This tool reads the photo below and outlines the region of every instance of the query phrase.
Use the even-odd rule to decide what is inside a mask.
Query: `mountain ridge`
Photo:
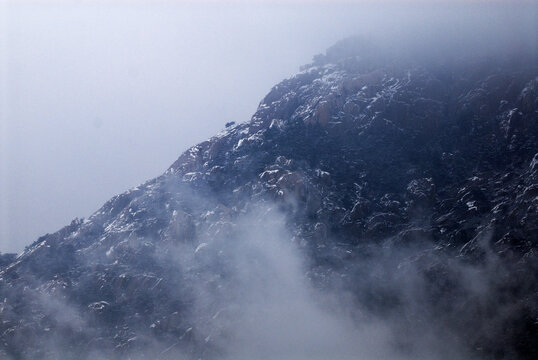
[[[249,298],[249,287],[241,288],[243,274],[236,273],[238,253],[246,252],[271,268],[276,255],[264,248],[271,240],[271,229],[260,231],[263,245],[258,245],[247,224],[263,230],[277,216],[275,231],[305,254],[307,282],[330,293],[344,290],[354,307],[362,309],[358,323],[378,320],[391,329],[386,336],[391,348],[402,354],[444,359],[466,355],[496,359],[529,359],[536,355],[538,264],[536,257],[538,190],[538,69],[531,58],[494,61],[443,63],[398,60],[359,40],[349,39],[334,46],[296,75],[271,88],[248,123],[234,124],[212,138],[188,149],[160,176],[113,198],[86,220],[77,219],[54,234],[44,235],[0,269],[1,354],[15,358],[31,358],[101,351],[125,358],[142,351],[165,357],[178,355],[209,358],[226,354],[225,340],[245,337],[231,319],[220,320],[219,313],[239,314],[234,309],[243,302],[236,293],[220,290],[219,281]],[[247,264],[245,268],[272,284],[266,277],[280,271],[259,272],[258,265]],[[67,319],[60,316],[62,307],[72,313]],[[440,338],[428,339],[428,332]],[[284,254],[296,252],[285,247]],[[408,295],[416,286],[418,294]]]

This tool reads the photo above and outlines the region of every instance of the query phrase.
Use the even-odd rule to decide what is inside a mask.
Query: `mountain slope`
[[[245,353],[251,355],[289,353],[277,348],[283,340],[259,329],[283,312],[291,317],[275,323],[276,333],[289,326],[300,332],[314,332],[316,325],[294,328],[291,320],[305,309],[314,309],[298,319],[335,319],[335,339],[319,328],[319,337],[298,338],[288,349],[301,349],[300,341],[335,345],[349,334],[345,354],[387,357],[386,348],[394,358],[452,358],[468,356],[483,358],[535,358],[538,333],[538,260],[536,256],[538,221],[538,69],[533,57],[444,60],[397,59],[353,38],[335,45],[296,75],[276,85],[262,101],[250,122],[231,126],[213,138],[189,149],[161,176],[111,199],[89,219],[75,221],[56,233],[43,236],[0,269],[1,354],[19,359],[99,354],[126,357],[146,352],[158,357],[238,355],[230,348],[245,346],[250,332],[264,338]],[[383,335],[356,348],[347,345],[358,337],[373,333],[382,324]],[[352,323],[351,330],[341,324],[341,317]],[[259,317],[258,327],[248,321]]]

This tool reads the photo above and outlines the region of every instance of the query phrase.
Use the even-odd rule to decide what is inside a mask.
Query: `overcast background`
[[[266,2],[222,4],[204,2],[196,5],[179,2],[157,4],[120,2],[102,2],[46,3],[42,1],[0,3],[0,131],[0,252],[18,252],[45,233],[56,231],[76,217],[88,217],[112,196],[160,174],[187,148],[215,134],[229,121],[247,122],[262,98],[274,84],[298,71],[299,67],[340,39],[354,34],[387,37],[407,31],[417,38],[431,36],[436,31],[489,33],[493,40],[499,33],[510,32],[509,41],[537,41],[528,35],[536,32],[536,7],[468,5],[455,6],[423,5],[381,6],[307,2],[270,4]]]

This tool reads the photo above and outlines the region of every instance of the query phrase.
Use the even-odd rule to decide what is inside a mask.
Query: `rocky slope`
[[[76,220],[58,232],[41,237],[15,259],[2,255],[0,262],[0,355],[17,359],[106,355],[122,358],[143,354],[164,358],[179,355],[206,359],[231,353],[226,346],[240,338],[236,332],[245,323],[237,321],[254,291],[271,298],[276,289],[284,293],[270,304],[281,304],[294,295],[298,285],[286,286],[272,280],[282,275],[280,261],[288,251],[267,257],[265,244],[282,239],[300,254],[300,276],[319,294],[335,294],[346,303],[331,304],[320,300],[315,304],[332,314],[344,308],[359,310],[346,317],[358,328],[363,324],[382,323],[387,329],[383,340],[402,358],[438,358],[529,359],[538,357],[538,68],[533,57],[496,58],[424,61],[391,57],[353,38],[335,45],[295,76],[273,87],[249,122],[230,126],[220,134],[186,151],[163,175],[111,199],[89,219]],[[243,261],[253,282],[244,287]],[[251,241],[264,246],[252,250]]]

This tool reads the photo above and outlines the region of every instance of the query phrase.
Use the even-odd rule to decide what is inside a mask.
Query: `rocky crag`
[[[323,294],[345,291],[347,307],[361,309],[353,322],[381,321],[389,325],[388,340],[397,353],[414,358],[456,358],[441,346],[437,352],[425,345],[427,339],[478,359],[532,359],[538,356],[538,71],[534,56],[424,61],[391,57],[353,38],[336,44],[298,74],[274,86],[249,122],[230,125],[220,134],[187,150],[163,175],[115,197],[87,219],[77,219],[56,233],[41,237],[17,256],[0,256],[0,355],[15,359],[51,358],[100,354],[123,358],[149,353],[156,358],[180,354],[200,359],[226,355],[225,342],[233,338],[237,305],[248,293],[222,290],[238,284],[234,255],[239,253],[236,237],[253,238],[245,235],[245,216],[250,231],[271,233],[269,217],[282,216],[284,236],[305,259],[304,280]]]

